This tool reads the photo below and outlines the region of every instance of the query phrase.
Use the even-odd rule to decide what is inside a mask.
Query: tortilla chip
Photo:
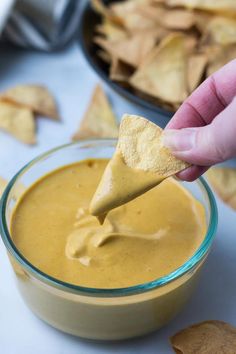
[[[145,18],[151,19],[155,21],[155,24],[157,24],[160,22],[161,22],[167,11],[163,6],[156,6],[156,5],[151,3],[151,4],[140,6],[136,11],[138,12]]]
[[[118,136],[118,126],[116,122],[116,119],[112,111],[111,107],[105,94],[101,86],[97,85],[94,91],[91,101],[83,119],[78,130],[73,137],[73,140],[84,139],[93,137],[114,138]]]
[[[143,63],[130,79],[130,82],[133,87],[150,95],[161,99],[170,103],[175,103],[182,102],[187,96],[187,86],[186,69],[187,71],[186,54],[184,36],[177,34],[171,34],[161,42],[159,46],[153,49],[153,50]]]
[[[134,67],[138,67],[146,57],[153,48],[155,44],[156,40],[155,38],[150,36],[146,33],[142,33],[135,35],[123,40],[111,42],[103,38],[97,37],[93,40],[104,49],[112,56]]]
[[[21,141],[28,144],[33,144],[36,142],[35,129],[35,122],[33,114],[31,110],[27,108],[22,107],[13,105],[11,103],[0,101],[0,129],[2,129],[14,136]]]
[[[127,0],[125,1],[119,1],[112,4],[111,4],[110,8],[112,12],[118,16],[118,17],[123,18],[129,13],[131,13],[135,11],[137,9],[143,6],[147,6],[150,2],[151,4],[152,0]]]
[[[236,4],[235,0],[166,0],[166,4],[169,6],[184,6],[188,8],[194,9],[198,9],[216,12],[224,12],[229,13],[236,12]]]
[[[46,87],[37,85],[19,85],[6,91],[1,95],[1,99],[5,100],[12,103],[22,106],[29,109],[38,114],[55,119],[59,118],[57,109],[55,101],[53,97]]]
[[[143,16],[142,9],[148,6],[151,2],[151,0],[127,0],[129,1],[116,2],[110,6],[111,10],[120,18],[122,18],[123,24],[124,27],[128,30],[132,32],[136,32],[141,31],[144,29],[150,28],[154,28],[155,26],[155,22],[152,18]]]
[[[112,9],[104,5],[103,1],[101,0],[91,0],[91,2],[93,9],[101,15],[105,17],[111,21],[118,24],[122,24],[122,18],[119,18],[112,10]]]
[[[227,45],[236,43],[236,20],[231,18],[223,17],[219,17],[217,16],[212,19],[207,26],[206,30],[205,31],[205,42],[209,43],[214,43],[222,45]]]
[[[236,168],[216,167],[215,168],[211,168],[206,174],[207,178],[211,185],[213,189],[216,193],[222,200],[224,202],[236,211]]]
[[[106,16],[109,11],[109,10],[104,4],[102,0],[91,0],[91,3],[94,10],[104,16]]]
[[[143,17],[145,16],[137,10],[127,14],[126,15],[123,19],[124,21],[124,26],[128,31],[136,33],[146,29],[150,29],[150,28],[154,29],[156,24],[155,20],[152,19],[147,17]]]
[[[110,64],[111,62],[111,58],[109,54],[105,51],[101,49],[102,50],[97,50],[96,55],[97,53],[98,57],[100,57],[105,63]]]
[[[156,45],[157,44],[171,33],[170,31],[164,28],[160,25],[156,24],[155,27],[156,28],[151,28],[143,29],[142,31],[142,35],[147,38],[150,37],[152,37],[155,41]]]
[[[184,39],[186,54],[188,55],[193,53],[193,51],[194,53],[197,46],[198,42],[198,41],[196,37],[197,36],[191,35],[192,36],[188,35],[190,36],[185,36]]]
[[[179,332],[172,337],[170,339],[172,346],[176,353],[181,354],[220,354],[224,353],[231,354],[235,354],[236,342],[236,328],[231,325],[226,323],[222,321],[213,320],[211,321],[207,321],[194,325],[183,330]]]
[[[114,57],[113,56],[112,61],[110,68],[110,72],[109,75],[112,80],[124,83],[126,83],[129,81],[129,77],[130,77],[133,71],[131,67],[127,65],[118,59]]]
[[[122,27],[121,27],[117,25],[105,18],[103,21],[104,22],[96,27],[97,32],[104,35],[107,39],[112,41],[115,40],[119,40],[123,39],[127,37],[127,34]]]
[[[190,166],[184,162],[179,160],[172,155],[169,149],[163,146],[162,137],[162,129],[153,123],[142,117],[127,115],[126,113],[123,117],[121,122],[117,147],[115,152],[112,158],[109,162],[90,204],[89,210],[91,214],[99,217],[99,221],[102,223],[106,215],[109,211],[134,199],[161,183],[164,179]]]
[[[0,176],[0,198],[3,193],[7,184],[7,181]]]
[[[221,47],[220,46],[214,47],[210,47],[205,50],[209,60],[209,63],[207,69],[207,77],[211,75],[216,71],[220,69],[221,67],[225,65],[230,61],[236,58],[236,46],[234,45],[229,45],[231,46],[227,46]]]
[[[188,167],[190,165],[173,156],[168,148],[163,145],[162,136],[163,131],[159,126],[142,117],[127,114],[123,116],[120,126],[118,144],[118,148],[121,152],[125,162],[129,167],[146,171],[154,172],[166,178]]]
[[[207,59],[208,61],[207,55],[203,53],[202,54],[198,53],[200,54],[194,54],[189,57],[188,62],[188,73],[187,71],[188,82],[189,92],[192,92],[199,84],[202,80],[203,74],[207,64]]]
[[[194,12],[195,20],[195,24],[199,32],[200,31],[201,33],[205,33],[206,28],[206,24],[208,24],[215,15],[211,13],[199,10],[195,10]]]
[[[195,16],[193,12],[179,9],[179,10],[166,11],[162,19],[161,20],[162,25],[167,28],[169,29],[180,30],[186,30],[192,28],[195,23]]]

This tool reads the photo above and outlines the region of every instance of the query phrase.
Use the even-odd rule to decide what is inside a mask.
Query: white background
[[[135,340],[111,343],[96,343],[85,341],[62,333],[50,327],[35,317],[24,304],[19,295],[15,286],[14,277],[9,264],[3,244],[0,241],[0,354],[71,354],[124,353],[129,354],[133,353],[158,354],[172,353],[167,339],[178,330],[195,322],[211,319],[224,320],[236,325],[236,234],[236,218],[234,212],[217,200],[219,208],[219,225],[216,239],[211,253],[206,264],[197,290],[191,300],[180,315],[171,323],[167,327],[152,335]],[[85,61],[77,45],[77,43],[62,52],[51,54],[45,54],[13,48],[0,47],[0,91],[19,83],[44,83],[51,89],[58,101],[63,122],[58,123],[42,118],[37,118],[37,128],[38,144],[34,147],[23,145],[0,131],[0,175],[8,179],[22,166],[37,155],[53,147],[70,141],[71,136],[77,127],[83,115],[94,87],[99,80]],[[141,114],[157,121],[160,125],[164,126],[166,120],[127,102],[105,87],[106,91],[111,99],[115,112],[119,118],[123,113]]]

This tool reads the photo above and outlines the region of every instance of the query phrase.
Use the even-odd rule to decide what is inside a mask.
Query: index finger
[[[207,79],[187,98],[177,111],[166,127],[169,129],[178,129],[190,127],[197,127],[209,124],[232,100],[236,94],[236,59],[223,66],[219,71],[216,72]]]

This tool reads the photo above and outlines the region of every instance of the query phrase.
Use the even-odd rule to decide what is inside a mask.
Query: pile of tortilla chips
[[[36,133],[35,116],[36,114],[41,115],[55,119],[59,119],[59,118],[55,101],[53,97],[46,87],[35,85],[18,85],[0,94],[0,130],[4,130],[19,140],[27,144],[32,144],[36,143]]]
[[[111,1],[109,6],[105,6],[102,0],[91,0],[93,7],[101,16],[101,23],[95,27],[94,40],[97,46],[97,55],[109,65],[110,78],[140,96],[163,107],[173,111],[177,109],[186,97],[207,77],[236,56],[236,1],[232,0],[130,0],[115,2]]]

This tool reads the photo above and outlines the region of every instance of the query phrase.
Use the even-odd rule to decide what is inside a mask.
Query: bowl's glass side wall
[[[99,295],[62,286],[39,274],[37,270],[33,270],[31,266],[26,266],[19,255],[14,251],[14,243],[8,247],[10,260],[17,279],[17,284],[24,301],[35,314],[53,326],[66,332],[86,338],[99,339],[123,339],[141,335],[156,330],[165,324],[179,312],[190,296],[196,284],[205,257],[189,271],[171,282],[153,290],[131,295],[124,292],[124,296]],[[89,158],[108,158],[113,154],[116,142],[112,140],[87,141],[57,149],[34,161],[18,174],[10,184],[10,192],[7,199],[6,207],[7,225],[9,230],[12,213],[16,204],[24,191],[37,181],[41,177],[55,169],[65,165]],[[208,196],[201,181],[193,184],[185,183],[183,184],[205,207],[208,224],[210,219],[211,211]],[[5,240],[7,235],[2,235]]]
[[[201,180],[197,180],[199,181],[193,183],[191,182],[179,181],[183,186],[186,189],[204,206],[205,210],[206,219],[207,225],[208,226],[210,222],[211,212],[211,207],[208,194],[202,181]]]
[[[195,268],[190,272],[170,283],[162,287],[146,292],[140,294],[114,298],[110,297],[105,298],[86,296],[66,292],[48,285],[36,278],[26,271],[13,260],[11,261],[16,277],[18,288],[25,303],[37,316],[49,324],[67,333],[89,339],[104,340],[114,340],[131,338],[150,333],[162,327],[178,314],[188,300],[195,289],[204,260]]]

